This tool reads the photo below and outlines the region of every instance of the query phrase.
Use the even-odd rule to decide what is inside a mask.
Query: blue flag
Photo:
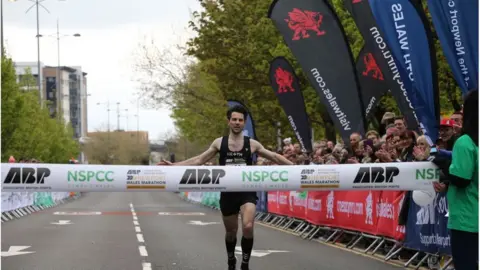
[[[428,0],[428,7],[438,36],[446,58],[453,72],[454,76],[464,95],[470,90],[478,87],[478,0]]]
[[[436,78],[436,72],[432,64],[435,59],[431,57],[431,44],[421,17],[416,9],[409,0],[369,0],[372,12],[379,27],[385,35],[385,38],[391,50],[408,94],[419,120],[423,132],[429,139],[431,144],[437,140],[438,136],[439,114],[439,109],[438,90]]]

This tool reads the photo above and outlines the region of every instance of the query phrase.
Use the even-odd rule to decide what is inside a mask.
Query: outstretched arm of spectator
[[[294,163],[284,157],[283,156],[276,153],[268,150],[264,148],[262,144],[255,140],[251,139],[250,142],[252,150],[252,152],[256,152],[258,155],[271,161],[277,164],[286,165],[294,165]]]

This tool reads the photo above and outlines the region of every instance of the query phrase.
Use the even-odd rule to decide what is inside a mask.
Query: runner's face
[[[233,112],[229,121],[229,125],[231,132],[235,134],[239,134],[243,131],[245,124],[244,116],[242,113],[234,112]]]

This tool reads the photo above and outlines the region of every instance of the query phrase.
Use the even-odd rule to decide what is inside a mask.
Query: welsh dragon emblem
[[[294,35],[292,40],[300,40],[300,38],[310,38],[308,31],[313,31],[319,36],[323,35],[327,32],[319,30],[322,23],[323,17],[319,12],[314,12],[305,10],[304,12],[297,8],[294,8],[292,12],[288,12],[289,18],[284,20],[287,22],[290,29],[294,30]]]

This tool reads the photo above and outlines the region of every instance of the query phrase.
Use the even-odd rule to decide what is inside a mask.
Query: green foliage
[[[270,61],[277,56],[283,56],[290,61],[298,75],[308,114],[314,130],[315,139],[336,137],[331,131],[331,121],[314,89],[310,85],[298,63],[267,15],[271,0],[251,0],[247,1],[229,0],[220,1],[207,0],[199,1],[202,9],[193,13],[193,19],[189,23],[189,28],[195,32],[195,37],[186,42],[186,55],[197,61],[189,64],[185,76],[177,76],[173,82],[165,83],[170,87],[160,87],[161,90],[168,90],[173,111],[172,115],[181,134],[190,140],[197,140],[203,143],[213,140],[226,126],[224,119],[227,99],[236,99],[243,102],[250,110],[254,119],[259,140],[266,145],[276,145],[276,120],[281,122],[283,136],[295,137],[286,117],[277,100],[270,85],[268,74]],[[343,0],[330,0],[343,27],[353,55],[355,60],[364,43],[363,39],[350,15],[343,6]],[[441,93],[441,103],[442,111],[448,110],[450,106],[444,90],[454,88],[455,82],[436,40],[439,65],[438,71]],[[392,111],[399,115],[398,107],[391,95],[387,94],[381,101],[375,117],[377,124],[385,111]],[[153,75],[155,67],[151,57],[142,59],[145,73]],[[152,91],[143,92],[149,97],[156,96],[154,86]],[[166,99],[157,99],[164,103]]]
[[[15,71],[12,60],[4,56],[2,59],[2,68],[1,72],[2,78],[1,96],[2,108],[1,113],[2,121],[1,134],[2,138],[1,145],[2,149],[1,162],[6,162],[10,156],[14,156],[18,160],[22,158],[29,159],[34,158],[46,163],[65,163],[69,158],[79,155],[79,147],[77,143],[73,138],[73,130],[62,122],[50,118],[48,110],[40,108],[37,89],[31,90],[21,90],[20,85],[16,83],[16,78]],[[28,84],[36,79],[27,72],[22,81]]]

